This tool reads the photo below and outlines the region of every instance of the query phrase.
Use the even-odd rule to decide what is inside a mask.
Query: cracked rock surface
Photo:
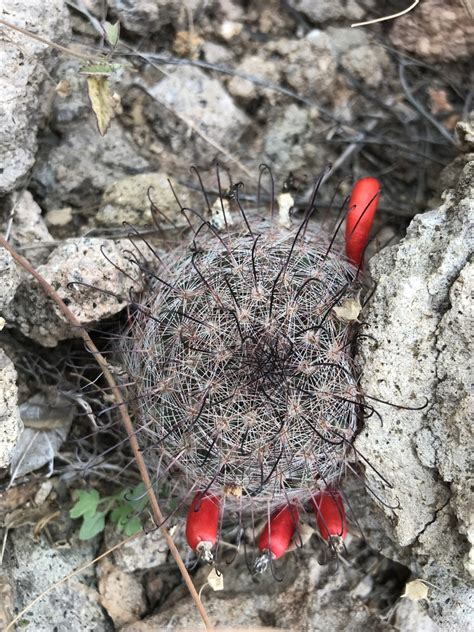
[[[366,468],[367,484],[388,503],[380,509],[380,522],[397,548],[397,556],[410,564],[413,571],[436,586],[430,604],[430,615],[448,630],[467,622],[470,615],[468,582],[472,564],[468,546],[473,539],[473,527],[468,508],[472,505],[468,464],[469,445],[472,440],[469,412],[472,407],[472,396],[467,389],[470,336],[469,320],[473,320],[469,297],[472,292],[472,267],[469,263],[472,247],[467,228],[474,218],[473,161],[464,168],[456,188],[445,193],[444,201],[440,208],[415,217],[401,242],[371,259],[370,272],[376,284],[376,290],[364,316],[367,325],[365,332],[375,337],[376,342],[366,337],[360,344],[359,359],[363,367],[362,385],[367,395],[406,407],[400,408],[375,402],[376,409],[383,416],[383,425],[375,414],[365,424],[364,430],[356,441],[356,447],[392,486],[388,487],[372,469]]]
[[[23,426],[17,405],[17,393],[18,389],[16,384],[17,374],[13,363],[2,349],[0,349],[0,468],[7,467],[19,436],[23,430]]]
[[[59,294],[82,324],[88,325],[113,315],[122,310],[127,300],[120,283],[122,273],[113,265],[104,266],[104,252],[107,257],[132,277],[136,278],[136,267],[123,255],[121,246],[110,240],[85,237],[67,240],[52,252],[46,263],[38,268],[42,276]],[[7,324],[14,325],[25,335],[47,347],[55,347],[59,341],[79,335],[78,331],[68,323],[58,309],[34,280],[27,278],[18,287],[14,297],[3,312]],[[93,292],[88,286],[100,286],[105,292]],[[141,289],[142,280],[137,279],[135,289]]]
[[[0,196],[6,194],[23,182],[34,162],[37,145],[36,136],[39,124],[44,119],[48,100],[48,92],[44,87],[50,80],[50,73],[54,66],[57,55],[49,46],[26,37],[14,31],[0,43],[0,67],[2,71],[0,78],[0,145],[2,149],[0,176]],[[2,5],[0,11],[1,18],[20,27],[33,30],[40,24],[42,36],[57,41],[69,34],[69,19],[63,0],[51,0],[47,2],[29,2],[25,0],[6,0]]]
[[[48,589],[53,582],[57,581],[94,557],[95,545],[90,542],[80,542],[75,536],[65,548],[54,549],[43,538],[36,542],[26,527],[14,531],[11,536],[13,551],[12,555],[15,561],[11,569],[12,580],[15,586],[15,611],[24,607],[43,590]],[[22,619],[23,626],[36,632],[50,632],[54,629],[72,632],[80,632],[86,630],[101,632],[112,632],[113,628],[105,616],[99,604],[99,595],[92,584],[94,576],[94,569],[89,568],[62,586],[60,590],[53,591],[44,597],[35,608],[34,615],[29,610]]]

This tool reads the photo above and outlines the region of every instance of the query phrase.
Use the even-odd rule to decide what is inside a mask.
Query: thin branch
[[[87,55],[83,54],[51,41],[28,30],[13,24],[1,18],[0,19],[0,25],[4,26],[9,29],[16,31],[30,38],[69,55],[80,59],[87,62],[95,61],[97,62],[104,63],[105,59],[104,57],[98,57],[91,55]]]
[[[369,25],[380,22],[395,19],[404,15],[411,11],[419,4],[420,0],[415,0],[409,7],[397,13],[382,17],[362,22],[356,23],[351,24],[351,28]]]
[[[179,552],[168,530],[163,526],[164,518],[152,486],[151,480],[134,431],[133,424],[121,392],[110,370],[107,362],[96,346],[83,326],[73,313],[66,305],[58,294],[51,286],[32,266],[25,258],[18,254],[14,248],[0,234],[0,245],[8,250],[17,263],[37,280],[44,291],[56,304],[70,324],[77,328],[86,346],[93,356],[102,371],[116,402],[126,432],[141,476],[146,489],[155,522],[160,528],[175,561],[199,612],[206,629],[211,632],[214,628],[206,612]]]
[[[407,64],[400,60],[399,67],[399,76],[401,85],[405,93],[407,99],[412,106],[436,128],[442,136],[444,136],[452,145],[456,146],[456,142],[447,129],[432,116],[425,109],[416,99],[412,93],[407,82],[405,72],[405,67],[410,64]]]

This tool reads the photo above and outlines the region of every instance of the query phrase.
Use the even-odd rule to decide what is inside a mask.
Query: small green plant
[[[83,518],[79,534],[80,540],[89,540],[104,530],[106,517],[109,515],[110,520],[114,523],[118,532],[128,536],[134,535],[142,529],[142,525],[138,516],[148,504],[148,499],[144,485],[141,483],[132,489],[123,489],[111,496],[101,497],[99,492],[95,489],[83,490],[76,490],[73,496],[75,503],[68,514],[74,519]]]

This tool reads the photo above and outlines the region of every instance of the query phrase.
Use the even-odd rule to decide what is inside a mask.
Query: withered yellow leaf
[[[354,298],[345,299],[342,304],[334,307],[333,310],[338,318],[349,322],[352,321],[357,321],[362,308],[360,301],[358,296]]]
[[[109,81],[107,76],[97,76],[93,75],[87,77],[88,92],[92,108],[97,121],[99,132],[103,137],[106,133],[112,119],[115,115],[115,102],[111,94]]]

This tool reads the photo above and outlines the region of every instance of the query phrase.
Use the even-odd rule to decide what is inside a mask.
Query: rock
[[[159,530],[153,530],[146,534],[135,538],[129,542],[123,545],[113,553],[114,564],[119,569],[125,572],[130,573],[147,570],[160,567],[166,563],[168,555],[167,543]],[[114,527],[106,527],[105,536],[106,547],[111,548],[124,538],[120,535]]]
[[[368,0],[364,3],[357,0],[322,0],[315,2],[312,0],[289,0],[288,4],[305,15],[311,21],[322,24],[336,20],[353,21],[360,21],[367,19],[367,9],[370,9],[374,4],[373,0]]]
[[[46,263],[38,267],[38,272],[53,286],[82,324],[87,326],[117,313],[123,309],[128,299],[128,289],[133,286],[137,292],[142,288],[142,281],[136,266],[125,258],[118,243],[97,238],[80,238],[66,240],[52,252]],[[9,325],[17,327],[25,335],[35,340],[44,346],[54,347],[60,340],[79,336],[78,331],[66,321],[58,309],[34,280],[26,279],[19,286],[14,298],[4,310],[4,317]],[[136,279],[135,286],[129,277],[125,288],[123,273],[106,260],[101,251],[101,246],[110,259],[129,275]],[[111,295],[79,285],[68,288],[70,282],[86,283],[112,293]]]
[[[117,568],[105,558],[100,567],[100,577],[98,585],[100,596],[100,603],[105,609],[117,628],[136,621],[146,612],[146,606],[144,590],[140,581],[131,574],[125,572]]]
[[[23,429],[23,424],[21,420],[17,404],[17,387],[16,383],[17,375],[13,363],[0,347],[0,468],[5,468],[9,466],[11,457],[19,437]]]
[[[0,79],[0,146],[2,146],[2,169],[0,169],[0,195],[5,195],[23,182],[34,163],[37,146],[36,136],[39,124],[45,117],[45,111],[49,98],[49,93],[52,89],[48,77],[54,66],[57,54],[52,48],[14,31],[2,27],[2,31],[7,35],[0,43],[0,65],[2,72]],[[40,28],[42,37],[55,41],[64,40],[69,34],[69,22],[64,0],[52,0],[46,3],[32,3],[25,0],[7,0],[2,5],[1,17],[16,25],[37,32]]]
[[[455,131],[461,147],[461,150],[467,152],[474,152],[474,112],[471,112],[469,120],[463,121],[459,121],[456,126]]]
[[[314,160],[318,160],[318,156],[315,156],[313,140],[314,136],[314,120],[318,116],[305,108],[292,103],[282,111],[275,112],[275,118],[268,123],[269,130],[265,140],[264,151],[265,161],[272,164],[272,168],[275,173],[282,172],[283,178],[287,178],[290,168],[295,171],[303,167],[312,171],[318,168],[313,164],[309,165],[309,155]],[[323,167],[324,162],[318,166]],[[319,157],[324,161],[324,156]]]
[[[168,130],[168,134],[175,134],[174,123],[175,115],[189,127],[189,123],[211,139],[228,147],[236,143],[249,123],[249,119],[234,103],[219,81],[208,76],[201,69],[185,66],[180,66],[171,74],[159,82],[147,87],[147,92],[157,103],[162,105],[165,109],[161,116],[163,120],[163,130]],[[206,151],[209,152],[209,144]]]
[[[329,36],[331,47],[337,58],[343,53],[354,48],[370,44],[373,41],[369,33],[366,29],[345,27],[328,27],[324,32]]]
[[[471,326],[473,319],[472,297],[474,293],[474,263],[467,263],[461,271],[449,290],[449,307],[440,320],[437,333],[436,349],[439,354],[437,361],[437,380],[436,401],[427,416],[431,434],[436,436],[435,463],[444,481],[450,482],[453,495],[452,505],[458,522],[459,531],[467,537],[471,545],[470,557],[465,562],[466,569],[474,576],[474,516],[472,512],[472,497],[469,492],[469,486],[474,487],[474,478],[469,475],[472,453],[472,427],[470,415],[473,408],[473,394],[469,386],[471,375],[470,371],[472,334]]]
[[[236,68],[236,71],[245,75],[253,76],[265,82],[276,84],[278,81],[278,73],[276,65],[272,62],[263,58],[261,54],[259,55],[250,55],[245,57]],[[228,85],[229,92],[235,97],[247,101],[254,99],[260,94],[263,94],[272,101],[275,93],[272,91],[267,91],[260,85],[236,75],[232,77]]]
[[[390,60],[384,48],[379,45],[363,45],[350,48],[341,58],[341,65],[350,73],[354,75],[368,86],[373,88],[377,87],[385,81],[387,76],[387,71],[390,65]]]
[[[335,82],[336,64],[329,36],[322,31],[313,30],[304,38],[299,40],[295,39],[281,39],[267,47],[282,56],[284,62],[281,66],[282,78],[300,95],[306,97],[317,97],[318,102],[325,101],[332,99]]]
[[[377,474],[368,467],[365,472],[368,485],[390,505],[399,506],[395,511],[386,506],[379,509],[379,521],[398,548],[398,555],[416,569],[420,577],[438,587],[431,597],[429,612],[442,629],[451,629],[446,622],[447,610],[457,603],[456,615],[450,612],[450,620],[460,629],[467,626],[466,588],[467,568],[472,570],[468,542],[473,540],[472,521],[467,508],[471,503],[468,449],[471,441],[469,411],[473,403],[468,386],[470,332],[468,298],[473,279],[467,261],[473,248],[468,238],[468,227],[474,218],[473,161],[464,168],[456,190],[447,191],[441,208],[415,217],[402,241],[371,259],[370,271],[377,284],[375,293],[364,315],[364,332],[377,338],[375,344],[367,339],[360,342],[359,360],[363,366],[362,385],[366,393],[381,400],[413,408],[403,409],[373,402],[383,418],[383,425],[372,415],[354,445],[394,487],[388,488]]]
[[[122,25],[128,30],[132,32],[137,33],[142,37],[158,32],[165,26],[172,25],[178,30],[187,25],[189,18],[189,14],[196,13],[203,3],[201,0],[187,0],[185,4],[179,0],[141,0],[138,4],[133,0],[109,0],[109,6],[116,14]]]
[[[403,599],[396,605],[395,616],[395,620],[397,628],[400,632],[439,632],[440,629],[426,613],[423,608],[418,602],[414,602],[407,599]]]
[[[392,29],[389,35],[393,45],[426,61],[435,62],[461,61],[472,56],[472,50],[474,39],[474,24],[469,14],[468,3],[457,0],[447,3],[442,0],[426,0],[417,7],[415,11],[394,20]]]
[[[243,27],[242,22],[238,21],[224,20],[219,26],[219,34],[225,41],[229,42],[233,39],[237,37],[241,34]]]
[[[12,546],[15,562],[11,567],[10,572],[16,584],[15,607],[14,615],[26,606],[43,591],[50,588],[54,583],[95,557],[94,543],[79,541],[76,536],[72,538],[70,544],[61,548],[52,548],[43,537],[33,538],[31,527],[24,527],[9,532],[9,542]],[[68,632],[82,632],[86,630],[105,632],[112,632],[113,628],[98,603],[99,595],[93,586],[95,577],[94,567],[90,567],[77,576],[61,584],[31,607],[21,618],[23,629],[39,632],[50,632],[54,630],[68,630]]]
[[[45,217],[46,224],[52,227],[57,228],[61,228],[65,226],[71,222],[73,218],[72,209],[71,207],[65,207],[60,209],[53,209],[48,212]]]
[[[36,266],[44,262],[50,252],[50,247],[41,247],[41,242],[53,242],[54,240],[47,227],[40,208],[29,191],[25,190],[12,196],[12,209],[11,213],[13,220],[12,222],[11,233],[12,240],[15,247],[29,247],[21,253],[27,257],[32,265]]]
[[[89,111],[88,120],[78,120],[68,124],[59,143],[50,147],[45,143],[42,148],[33,175],[38,193],[43,197],[44,206],[49,210],[64,206],[66,204],[83,207],[89,204],[94,205],[105,188],[121,177],[147,170],[148,162],[138,154],[133,142],[117,121],[113,121],[105,137],[99,135],[96,124]]]
[[[13,299],[17,288],[21,281],[22,275],[19,267],[15,262],[11,254],[7,250],[0,246],[0,280],[1,284],[0,299],[0,311]]]
[[[119,180],[108,187],[103,195],[99,211],[95,219],[100,224],[109,226],[114,225],[121,225],[125,221],[133,225],[151,224],[153,220],[150,200],[148,196],[149,191],[151,199],[158,209],[155,216],[157,223],[164,228],[186,225],[186,218],[181,214],[168,179],[185,207],[189,205],[187,197],[174,180],[163,173],[157,172],[136,175]]]
[[[205,59],[208,63],[215,64],[228,64],[232,63],[233,56],[231,51],[228,47],[217,44],[213,42],[209,42],[205,41],[203,45],[203,51]]]
[[[318,565],[314,552],[310,546],[308,551],[303,551],[297,556],[287,555],[281,576],[282,583],[275,582],[270,573],[251,577],[241,556],[232,566],[222,568],[225,590],[214,593],[209,586],[202,590],[202,598],[207,612],[215,626],[222,630],[232,628],[257,630],[270,629],[291,631],[310,630],[315,632],[328,630],[357,632],[366,629],[388,632],[395,630],[392,626],[383,622],[367,606],[363,599],[351,596],[350,587],[361,575],[360,571],[340,565],[337,572],[332,572],[329,567]],[[177,600],[177,595],[171,595],[169,601],[164,604],[160,612],[139,622],[124,627],[123,632],[149,632],[171,628],[190,630],[203,630],[198,614],[188,596]],[[209,568],[201,568],[194,578],[198,591],[206,582]]]
[[[85,76],[80,74],[80,69],[81,65],[76,59],[63,59],[55,68],[54,76],[57,82],[55,89],[54,99],[50,124],[58,131],[65,134],[70,123],[80,118],[86,118],[90,116],[90,101],[88,97]]]

